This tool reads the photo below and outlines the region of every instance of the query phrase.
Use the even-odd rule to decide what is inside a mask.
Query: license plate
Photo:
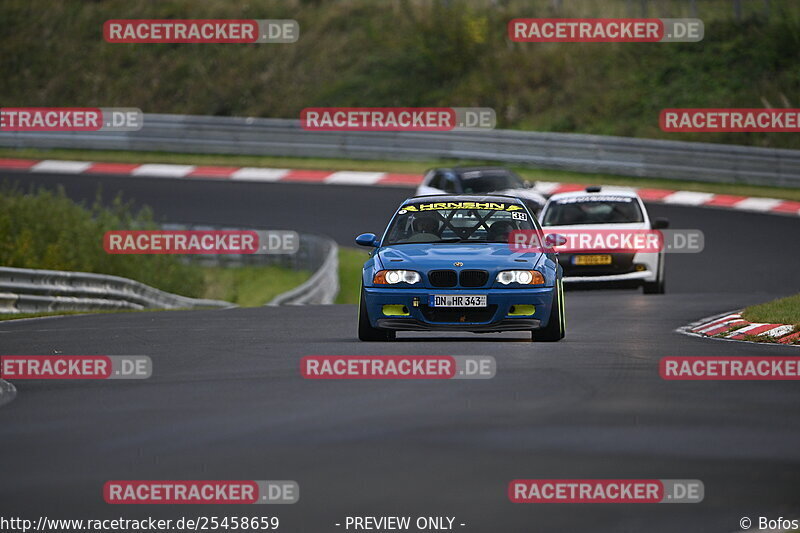
[[[576,265],[608,265],[612,264],[612,255],[574,255],[573,258],[573,263]]]
[[[430,307],[487,307],[487,295],[429,295],[429,301],[428,303]]]

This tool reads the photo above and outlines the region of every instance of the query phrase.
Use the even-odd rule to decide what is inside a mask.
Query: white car
[[[532,189],[533,183],[522,179],[514,172],[502,167],[455,167],[451,168],[437,168],[429,170],[425,175],[422,182],[417,189],[416,196],[443,194],[476,194],[480,195],[491,194],[498,194],[516,197],[523,201],[531,212],[536,214],[540,212],[546,201],[544,197]]]
[[[668,228],[668,219],[658,218],[651,220],[641,199],[633,190],[592,186],[584,190],[554,194],[548,200],[539,217],[543,228],[547,233],[572,232],[579,230],[619,230],[658,230]],[[665,289],[664,252],[650,252],[600,253],[589,250],[585,253],[582,249],[578,252],[559,253],[559,263],[564,271],[563,283],[576,283],[621,282],[625,284],[642,285],[645,294],[663,294]]]

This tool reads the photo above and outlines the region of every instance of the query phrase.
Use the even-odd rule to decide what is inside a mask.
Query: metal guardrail
[[[1,406],[10,402],[15,398],[17,391],[13,384],[0,378],[0,406]]]
[[[338,267],[338,245],[331,239],[326,239],[324,243],[325,249],[325,259],[308,280],[299,286],[274,298],[268,305],[295,305],[318,304],[333,304],[339,290]]]
[[[533,165],[545,168],[646,177],[793,187],[800,187],[800,150],[774,149],[720,144],[641,139],[609,136],[498,130],[441,132],[323,132],[302,130],[299,120],[181,115],[145,114],[143,129],[132,132],[0,132],[0,146],[24,148],[61,148],[259,155],[400,160],[442,158],[481,160]]]
[[[306,270],[314,272],[309,280],[297,287],[275,297],[268,305],[333,304],[339,290],[338,273],[338,247],[333,239],[320,235],[301,233],[299,237],[299,250],[292,254],[234,254],[199,256],[192,258],[193,263],[205,266],[214,266],[233,267],[251,265],[273,265],[298,270]],[[214,230],[245,229],[240,226],[235,228],[215,226],[170,224],[161,226],[165,229],[196,230]]]
[[[220,308],[235,307],[231,303],[218,300],[194,299],[162,291],[134,280],[116,276],[91,273],[0,267],[0,313],[23,313],[27,312],[132,309]]]
[[[216,266],[227,267],[272,265],[297,270],[303,270],[316,271],[326,260],[329,250],[330,238],[321,235],[305,233],[299,233],[299,247],[297,252],[289,254],[232,254],[210,255],[198,255],[187,257],[189,262],[203,266]],[[234,227],[213,225],[187,224],[179,224],[171,223],[159,225],[163,230],[198,230],[202,231],[213,230],[265,230],[261,227],[245,226],[240,225]]]
[[[162,291],[128,278],[92,273],[0,267],[0,313],[17,313],[55,311],[74,311],[136,309],[219,308],[235,307],[233,303],[217,300],[190,298]],[[319,235],[300,234],[300,247],[297,253],[284,255],[240,254],[209,256],[197,256],[189,261],[206,266],[234,267],[249,265],[276,265],[294,269],[309,270],[314,273],[305,283],[274,298],[268,305],[332,304],[338,292],[338,248],[333,240]],[[207,226],[172,225],[165,225],[164,229],[226,229]]]

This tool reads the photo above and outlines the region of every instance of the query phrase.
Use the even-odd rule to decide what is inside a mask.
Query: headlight
[[[375,274],[373,281],[376,284],[391,284],[393,285],[398,283],[415,284],[420,282],[421,278],[418,272],[407,270],[381,270]]]
[[[544,277],[540,272],[533,270],[510,270],[499,272],[496,278],[497,282],[504,285],[508,285],[514,283],[525,285],[540,285],[545,283]]]

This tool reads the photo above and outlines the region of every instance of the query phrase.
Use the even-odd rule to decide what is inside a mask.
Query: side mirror
[[[372,233],[364,233],[357,236],[355,240],[356,244],[362,246],[377,247],[378,244],[376,235]]]
[[[660,217],[653,219],[651,224],[652,228],[658,230],[663,229],[667,229],[669,226],[669,221],[667,218]]]
[[[545,235],[545,245],[551,248],[556,246],[560,246],[566,244],[567,240],[564,235],[555,233]]]
[[[535,182],[527,181],[529,180],[524,180],[523,183],[523,187],[526,189],[530,189],[534,187],[535,186]]]

